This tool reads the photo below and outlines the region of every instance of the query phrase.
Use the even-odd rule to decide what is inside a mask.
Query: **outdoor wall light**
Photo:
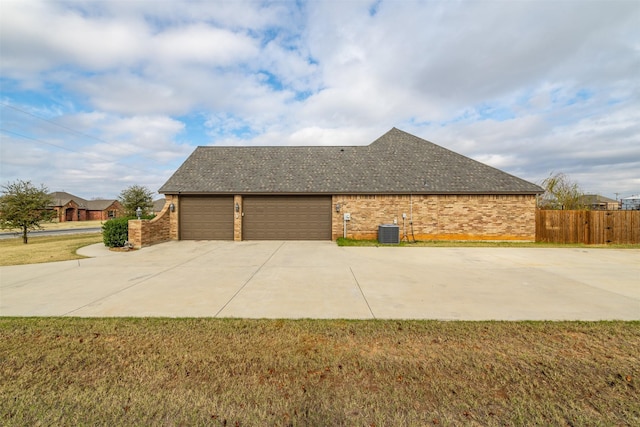
[[[339,213],[341,208],[341,207],[340,203],[336,203],[335,208],[336,212]]]
[[[136,212],[137,219],[140,220],[142,215],[142,209],[139,207],[138,207],[135,212]]]
[[[175,205],[172,201],[169,206],[170,210],[170,212],[175,212]]]
[[[240,211],[240,207],[238,203],[235,203],[235,212],[239,212]]]

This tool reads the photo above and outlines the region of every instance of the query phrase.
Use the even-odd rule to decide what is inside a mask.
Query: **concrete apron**
[[[640,250],[514,248],[458,248],[338,247],[332,242],[263,241],[259,242],[177,241],[157,245],[126,253],[109,252],[102,244],[93,245],[80,251],[95,258],[55,263],[0,268],[0,316],[125,316],[280,318],[423,319],[464,320],[640,320]]]

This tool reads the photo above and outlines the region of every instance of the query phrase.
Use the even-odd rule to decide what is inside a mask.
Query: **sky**
[[[416,1],[412,0],[340,1],[178,1],[170,0],[68,1],[0,0],[0,184],[22,180],[86,198],[114,198],[130,185],[144,185],[155,193],[198,145],[367,145],[394,127],[537,184],[552,174],[563,173],[586,193],[620,198],[640,193],[640,1],[521,1]]]

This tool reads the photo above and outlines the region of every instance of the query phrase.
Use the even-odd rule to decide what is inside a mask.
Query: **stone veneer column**
[[[233,205],[234,203],[234,241],[242,241],[242,231],[243,209],[243,197],[240,195],[235,195]],[[239,212],[235,212],[235,206],[237,203],[239,206]]]
[[[169,213],[169,238],[172,240],[178,240],[179,238],[178,218],[179,218],[180,200],[178,195],[166,195],[167,202],[166,203],[170,205],[172,202],[174,205],[174,211]]]

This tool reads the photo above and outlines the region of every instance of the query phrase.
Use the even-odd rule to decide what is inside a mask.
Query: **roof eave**
[[[301,191],[294,192],[292,191],[272,191],[268,192],[264,191],[176,191],[167,190],[158,192],[161,194],[170,195],[194,195],[229,196],[235,195],[250,196],[255,195],[259,196],[268,195],[274,196],[279,195],[302,195],[306,196],[311,195],[325,196],[338,195],[538,195],[545,192],[541,190],[537,191],[361,191]]]

